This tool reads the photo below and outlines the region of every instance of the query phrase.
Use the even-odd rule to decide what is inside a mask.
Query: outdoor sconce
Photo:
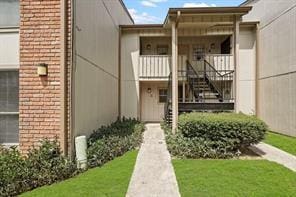
[[[151,50],[151,44],[147,44],[146,47],[147,50]]]
[[[40,76],[47,76],[48,72],[48,65],[44,63],[41,63],[37,65],[37,74]]]
[[[215,49],[215,43],[212,43],[210,46],[211,49]]]
[[[153,96],[152,91],[152,90],[153,89],[149,88],[148,87],[147,92],[150,96],[151,98]]]

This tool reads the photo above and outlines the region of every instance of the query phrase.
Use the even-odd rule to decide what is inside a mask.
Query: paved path
[[[180,196],[176,179],[170,156],[165,144],[164,133],[159,124],[147,124],[146,126],[147,128],[144,134],[144,141],[140,149],[137,159],[134,171],[128,188],[127,197],[178,197]]]
[[[250,149],[254,151],[256,153],[260,155],[267,160],[275,162],[285,166],[286,167],[296,172],[296,157],[288,153],[270,145],[263,143],[258,143],[260,144],[251,147]]]

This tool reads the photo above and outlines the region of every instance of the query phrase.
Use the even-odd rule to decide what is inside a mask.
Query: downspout
[[[67,0],[61,0],[60,3],[61,3],[60,14],[60,67],[60,118],[60,140],[61,148],[63,152],[64,155],[68,155],[68,141],[67,122],[66,124],[67,118],[67,89],[66,84],[67,86],[67,70],[66,72],[67,65],[66,67],[67,61],[66,63],[67,57],[67,24],[66,19],[67,21]]]
[[[121,118],[121,90],[121,40],[122,30],[121,26],[119,26],[119,30],[118,51],[118,118]]]
[[[235,99],[234,109],[237,114],[239,111],[239,90],[238,92],[239,84],[239,51],[240,47],[239,45],[240,27],[240,22],[241,18],[239,16],[235,15],[233,17],[233,24],[234,28],[233,35],[233,45],[234,63],[234,82],[233,87],[234,91]]]
[[[70,58],[70,62],[69,67],[70,65],[69,90],[69,103],[69,121],[68,126],[69,124],[69,131],[68,129],[69,135],[68,133],[69,137],[68,139],[70,140],[68,148],[68,154],[71,160],[72,159],[73,159],[75,155],[75,137],[74,133],[75,129],[75,84],[76,61],[76,50],[75,41],[76,31],[75,33],[76,27],[76,16],[75,18],[76,10],[76,0],[71,0],[71,11],[70,15],[71,19],[71,32],[70,36],[71,42],[71,49],[70,47],[69,51],[71,54],[69,58]]]
[[[259,24],[257,24],[256,27],[256,60],[255,77],[255,114],[258,118],[259,112],[259,103],[258,105],[259,101],[259,54],[260,56],[259,51],[259,46],[260,48],[259,43],[260,45],[259,40]]]

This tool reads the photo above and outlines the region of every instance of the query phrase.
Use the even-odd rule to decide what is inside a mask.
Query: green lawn
[[[49,186],[45,186],[26,193],[21,196],[36,196],[40,197],[45,196],[51,197],[62,196],[60,197],[69,196],[80,196],[78,197],[96,196],[105,197],[103,196],[118,197],[124,197],[127,191],[128,186],[133,170],[137,155],[137,151],[133,151],[125,154],[124,156],[117,158],[100,168],[100,167],[88,170],[87,172],[83,173],[78,176],[68,180],[55,184]]]
[[[291,154],[296,155],[296,138],[283,135],[270,132],[267,135],[265,140],[263,141],[266,143],[276,147],[287,152]]]
[[[288,169],[275,163],[264,160],[173,160],[173,164],[176,172],[177,179],[182,197],[209,196],[257,196],[296,196],[296,174]]]

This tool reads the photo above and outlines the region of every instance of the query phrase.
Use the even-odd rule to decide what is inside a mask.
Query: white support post
[[[185,98],[186,94],[185,96],[186,91],[185,93],[186,89],[185,91],[186,86],[185,85],[185,81],[183,81],[182,88],[182,101],[183,103],[186,102],[186,96]]]
[[[240,28],[239,30],[240,22],[240,17],[235,15],[234,18],[233,26],[234,26],[233,42],[234,50],[233,49],[234,55],[234,88],[235,104],[234,103],[235,112],[238,113],[239,111],[239,46],[239,36]]]
[[[178,47],[177,30],[176,23],[174,22],[172,22],[172,129],[173,133],[175,133],[177,128],[178,118]]]

